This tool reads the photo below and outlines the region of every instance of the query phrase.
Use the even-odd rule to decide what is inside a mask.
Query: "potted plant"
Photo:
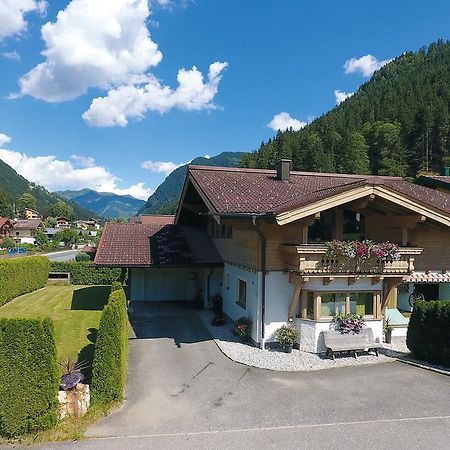
[[[252,320],[247,317],[243,316],[236,321],[234,330],[236,335],[239,337],[242,342],[244,342],[248,341],[250,334],[252,324]]]
[[[66,391],[74,389],[84,378],[82,371],[83,369],[87,368],[87,362],[83,361],[77,363],[69,356],[65,361],[60,363],[60,364],[63,369],[63,373],[61,377],[60,384],[61,388]]]
[[[212,300],[212,308],[214,315],[214,316],[211,323],[215,326],[219,326],[225,324],[226,322],[226,318],[224,313],[223,312],[223,300],[221,296],[219,295],[215,295]]]
[[[280,344],[284,352],[291,353],[293,348],[293,344],[297,341],[299,334],[298,330],[296,329],[294,325],[290,324],[288,325],[284,325],[279,328],[276,333],[276,339]]]
[[[391,343],[392,341],[392,335],[393,327],[390,322],[390,320],[388,317],[384,319],[383,329],[385,337],[385,342],[387,343]]]

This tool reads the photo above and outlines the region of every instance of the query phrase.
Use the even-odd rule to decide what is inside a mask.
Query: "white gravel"
[[[240,342],[232,332],[233,324],[230,319],[224,326],[211,326],[211,311],[207,310],[196,311],[200,318],[211,334],[219,348],[225,355],[234,361],[253,367],[277,371],[312,371],[332,368],[358,366],[389,362],[400,360],[443,373],[450,375],[450,369],[438,366],[422,361],[417,361],[413,359],[406,345],[406,338],[402,337],[392,338],[392,344],[383,343],[379,357],[372,353],[368,354],[367,352],[359,353],[357,359],[346,354],[337,354],[335,361],[323,355],[308,353],[294,349],[290,354],[275,350],[263,350],[250,344]]]

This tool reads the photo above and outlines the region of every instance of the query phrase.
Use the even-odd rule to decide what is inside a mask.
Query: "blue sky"
[[[415,50],[437,39],[450,37],[450,1],[380,1],[375,2],[276,0],[136,0],[74,0],[70,1],[0,0],[0,157],[29,179],[44,185],[50,190],[88,187],[146,197],[175,166],[200,155],[215,155],[225,151],[250,151],[274,134],[276,129],[291,125],[298,128],[336,106],[336,90],[341,91],[341,99],[367,80],[376,68],[404,51]]]

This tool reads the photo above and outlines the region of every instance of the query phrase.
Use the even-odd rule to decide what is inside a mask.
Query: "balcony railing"
[[[350,275],[354,274],[361,275],[406,275],[414,272],[414,259],[415,255],[419,255],[423,252],[423,248],[400,247],[400,259],[396,260],[386,260],[378,258],[374,256],[366,259],[358,258],[349,258],[345,256],[331,257],[327,256],[327,246],[318,244],[304,244],[300,245],[283,245],[282,249],[286,256],[285,261],[286,270],[292,270],[301,274],[308,275]]]

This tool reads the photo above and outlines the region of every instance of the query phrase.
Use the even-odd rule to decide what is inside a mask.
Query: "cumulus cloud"
[[[43,0],[2,0],[0,10],[0,41],[5,38],[11,36],[24,32],[27,28],[27,22],[25,19],[25,15],[32,12],[36,12],[44,16],[47,6],[47,2]]]
[[[47,22],[41,31],[46,48],[42,53],[45,60],[19,79],[20,90],[19,94],[11,94],[10,98],[27,95],[49,102],[59,102],[73,99],[85,93],[91,88],[107,91],[106,95],[93,99],[89,108],[83,115],[84,121],[93,126],[126,126],[129,119],[142,119],[148,111],[166,112],[174,108],[185,110],[210,110],[216,107],[213,100],[227,63],[215,62],[210,65],[206,82],[197,67],[178,70],[178,87],[172,88],[164,84],[148,71],[160,63],[162,56],[157,44],[152,40],[147,26],[150,13],[148,0],[71,0],[65,9],[58,12],[55,23]],[[155,0],[160,6],[169,7],[173,2],[166,0]]]
[[[58,102],[72,99],[84,93],[91,87],[106,89],[118,84],[127,83],[134,79],[140,79],[147,69],[158,64],[163,59],[157,45],[151,39],[145,21],[149,15],[148,0],[72,0],[65,9],[58,12],[55,23],[48,22],[42,28],[41,33],[47,48],[42,53],[45,57],[45,61],[39,64],[19,80],[22,95],[29,95],[50,102]]]
[[[141,167],[154,173],[162,173],[168,175],[183,164],[179,164],[169,161],[144,161],[141,165]]]
[[[348,98],[352,96],[355,93],[350,92],[346,92],[339,90],[335,90],[334,92],[336,103],[338,105]]]
[[[344,65],[345,73],[348,74],[355,73],[359,73],[365,77],[369,77],[376,71],[391,61],[391,59],[385,60],[379,60],[372,55],[368,54],[358,58],[352,58],[346,61]]]
[[[8,136],[0,133],[0,159],[17,171],[19,174],[31,181],[43,186],[51,191],[71,189],[76,190],[84,188],[90,188],[102,192],[112,192],[121,195],[130,195],[145,200],[153,193],[153,189],[147,188],[143,182],[140,182],[125,188],[119,187],[120,179],[111,173],[107,168],[95,164],[95,160],[90,157],[82,157],[74,154],[71,159],[76,161],[76,164],[83,163],[83,167],[77,167],[70,161],[59,160],[55,156],[51,155],[33,157],[19,152],[2,148],[6,144],[11,140]]]
[[[281,130],[285,130],[291,128],[296,131],[304,127],[307,123],[291,117],[289,113],[285,112],[281,112],[281,113],[274,115],[273,119],[266,125],[270,128],[276,131]]]
[[[207,82],[205,82],[201,73],[195,66],[191,70],[182,69],[177,73],[178,87],[174,90],[167,86],[163,86],[154,76],[148,76],[145,84],[139,85],[125,85],[109,91],[106,97],[100,97],[93,99],[89,109],[83,115],[84,120],[90,125],[103,127],[114,126],[126,126],[129,119],[142,119],[148,111],[155,111],[162,113],[174,108],[190,111],[195,110],[216,109],[213,100],[218,90],[218,86],[222,77],[221,73],[227,67],[226,63],[216,62],[210,65]]]

